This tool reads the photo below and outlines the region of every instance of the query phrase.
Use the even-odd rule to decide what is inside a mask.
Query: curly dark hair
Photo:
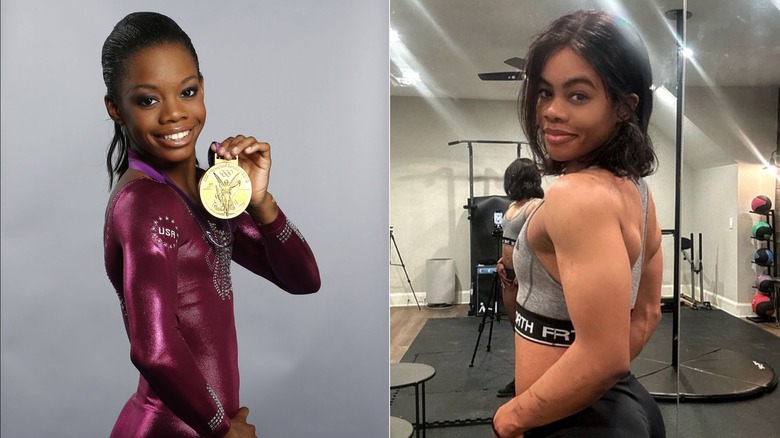
[[[541,73],[549,57],[562,48],[567,47],[589,62],[602,80],[609,99],[615,105],[631,109],[630,94],[638,95],[639,103],[629,117],[618,125],[617,132],[613,137],[582,160],[587,165],[593,165],[606,169],[619,176],[642,177],[652,174],[657,168],[657,158],[647,131],[653,105],[651,68],[646,47],[638,33],[625,19],[600,11],[578,11],[556,19],[533,40],[527,56],[526,79],[518,100],[519,114],[522,125],[535,157],[544,173],[556,175],[562,174],[566,163],[552,160],[547,153],[537,119],[537,105]]]

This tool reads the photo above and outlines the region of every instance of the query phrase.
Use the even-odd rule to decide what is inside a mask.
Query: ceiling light
[[[401,70],[402,76],[401,81],[407,86],[414,86],[419,82],[421,78],[419,73],[411,69],[405,68]]]
[[[693,58],[693,50],[687,47],[686,47],[682,49],[682,54],[685,58],[689,59]]]
[[[390,31],[390,33],[389,40],[391,44],[400,42],[400,37],[397,31],[396,30],[391,28]]]

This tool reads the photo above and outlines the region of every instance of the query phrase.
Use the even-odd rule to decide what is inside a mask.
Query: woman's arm
[[[649,197],[647,230],[645,244],[645,263],[643,267],[640,283],[634,308],[631,313],[630,354],[631,361],[637,357],[655,330],[661,318],[661,292],[663,269],[663,257],[661,249],[661,232],[656,220],[655,209],[652,197]]]
[[[277,206],[277,214],[272,222],[265,224],[257,224],[247,212],[234,219],[236,225],[233,260],[254,273],[267,279],[286,291],[295,294],[305,294],[317,292],[320,287],[320,277],[317,263],[312,251],[301,232],[286,216]]]
[[[179,329],[177,315],[178,302],[177,283],[177,265],[178,242],[175,237],[165,236],[161,239],[156,232],[159,220],[164,217],[167,224],[184,223],[183,216],[189,214],[177,194],[166,185],[144,179],[135,182],[117,195],[108,229],[113,230],[108,237],[116,240],[121,247],[121,253],[116,260],[123,265],[121,295],[129,339],[131,360],[154,391],[170,410],[202,436],[223,436],[230,429],[230,423],[218,398],[197,366],[190,350]]]
[[[571,320],[576,331],[576,340],[556,362],[528,389],[500,408],[495,417],[495,425],[501,437],[515,437],[532,428],[547,424],[575,413],[592,404],[629,371],[629,349],[631,272],[629,258],[621,230],[619,201],[604,187],[589,180],[592,176],[575,174],[562,179],[547,191],[542,226],[554,246],[557,266]]]
[[[224,158],[239,157],[239,164],[247,173],[251,181],[252,189],[251,200],[246,212],[235,218],[233,223],[237,226],[233,251],[233,260],[253,272],[268,279],[287,292],[298,294],[314,293],[320,289],[320,278],[317,263],[311,250],[297,227],[282,213],[268,189],[272,161],[270,145],[251,137],[239,135],[225,139],[221,144],[212,143],[210,151]]]

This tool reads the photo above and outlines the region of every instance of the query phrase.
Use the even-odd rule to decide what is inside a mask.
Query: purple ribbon
[[[206,221],[202,216],[201,210],[198,206],[194,205],[187,195],[178,186],[172,179],[160,171],[150,163],[146,162],[143,158],[136,150],[129,148],[128,153],[128,168],[142,172],[158,182],[167,184],[175,190],[186,203],[208,240],[217,247],[223,248],[231,245],[233,240],[234,221],[217,219],[221,226],[222,230],[227,231],[229,238],[227,243],[221,243],[216,239]]]

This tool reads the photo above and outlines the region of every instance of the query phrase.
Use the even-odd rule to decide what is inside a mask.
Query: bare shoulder
[[[593,216],[601,217],[611,214],[618,214],[621,207],[619,194],[614,185],[613,177],[596,172],[585,171],[561,176],[548,188],[545,194],[545,204],[548,214],[552,213],[557,216],[577,218],[583,220]]]

